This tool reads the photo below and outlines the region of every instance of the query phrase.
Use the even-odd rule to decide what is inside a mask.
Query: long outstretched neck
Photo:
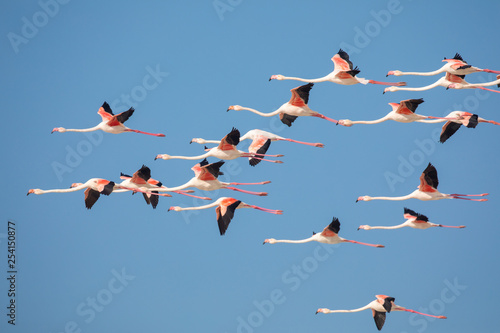
[[[403,307],[398,306],[398,307],[391,309],[394,311],[403,311],[418,314],[430,317],[441,319],[447,319],[447,317],[445,316],[438,316],[427,314],[410,309],[407,309]]]
[[[191,180],[186,183],[182,185],[175,187],[171,187],[171,188],[163,186],[157,189],[157,191],[162,192],[170,192],[179,191],[187,188],[192,187]]]
[[[307,79],[295,77],[291,77],[283,76],[282,75],[281,80],[293,80],[310,83],[315,83],[329,81],[329,75],[323,77],[314,79]],[[273,76],[271,76],[270,80],[275,79],[277,79],[274,74]]]
[[[429,72],[405,72],[397,71],[397,72],[397,76],[406,75],[425,76],[431,76],[436,75],[442,73],[446,71],[446,65],[444,65],[444,66],[437,70]],[[396,71],[390,71],[387,75],[387,76],[392,75],[396,75],[394,72],[396,72]]]
[[[291,243],[295,244],[311,242],[316,240],[314,236],[313,236],[306,239],[300,240],[275,240],[274,243]]]
[[[362,121],[364,120],[356,121],[351,121],[352,124],[375,124],[384,122],[388,120],[390,118],[387,115],[379,119],[374,120]]]
[[[342,242],[346,242],[358,244],[368,246],[381,248],[385,247],[384,245],[376,244],[372,244],[360,242],[352,240],[344,239],[343,238]]]
[[[208,152],[202,155],[196,156],[170,156],[169,159],[179,159],[192,160],[196,160],[203,159],[207,157],[211,156],[210,152]]]
[[[407,225],[404,223],[399,225],[393,226],[371,226],[370,229],[387,229],[385,230],[397,229],[405,227]]]
[[[243,110],[246,110],[257,114],[261,116],[268,117],[270,117],[279,114],[281,111],[279,109],[269,113],[264,113],[254,109],[245,107],[240,108]]]
[[[371,304],[369,304],[365,306],[360,308],[349,310],[331,310],[327,313],[347,313],[358,312],[366,310],[371,308],[370,305]]]
[[[416,122],[427,123],[431,124],[435,123],[439,123],[444,122],[448,120],[451,120],[451,118],[449,119],[444,118],[432,117],[429,116],[430,119],[422,119],[416,120]],[[435,119],[436,118],[438,119]]]
[[[84,189],[88,187],[83,184],[79,186],[66,189],[58,189],[46,190],[42,190],[42,193],[40,194],[53,193],[65,193],[78,191]]]
[[[143,134],[154,136],[161,137],[165,137],[165,134],[158,133],[154,133],[144,132],[139,130],[131,129],[127,129],[125,131],[127,132],[131,132]]]
[[[98,124],[97,126],[85,129],[65,129],[65,132],[89,132],[93,131],[100,130],[100,126]]]
[[[213,202],[213,203],[205,205],[194,207],[189,207],[181,208],[181,210],[199,210],[206,209],[217,206],[218,204],[218,202]]]
[[[410,195],[395,197],[386,197],[382,196],[376,197],[371,197],[370,201],[371,200],[383,200],[396,201],[400,201],[409,199],[413,198],[411,194],[408,194]]]
[[[428,90],[441,85],[441,81],[438,81],[434,83],[433,84],[422,87],[413,88],[405,87],[401,88],[397,88],[397,90],[412,91],[423,91]]]

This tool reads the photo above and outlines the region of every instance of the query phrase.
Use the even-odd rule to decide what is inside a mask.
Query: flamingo
[[[397,197],[380,197],[360,196],[356,201],[386,200],[399,201],[413,198],[425,201],[445,199],[460,199],[474,201],[486,201],[489,199],[475,199],[465,198],[463,197],[476,196],[485,196],[489,194],[487,193],[471,195],[463,194],[448,194],[440,193],[437,189],[439,183],[436,169],[430,162],[420,177],[420,184],[416,190],[408,195]]]
[[[214,202],[210,204],[202,206],[194,207],[188,207],[182,208],[178,206],[174,206],[170,207],[168,211],[172,211],[199,210],[213,207],[217,207],[216,209],[217,219],[220,235],[224,235],[234,215],[235,209],[246,208],[251,208],[263,211],[269,213],[281,215],[283,211],[281,210],[277,210],[269,209],[247,204],[239,200],[233,198],[227,197],[221,197]]]
[[[320,143],[314,143],[304,142],[282,137],[270,132],[265,131],[258,129],[254,129],[249,131],[240,137],[240,142],[244,140],[248,139],[252,140],[252,142],[260,140],[264,137],[273,141],[285,141],[297,143],[317,147],[324,148],[324,144]],[[204,144],[211,143],[220,144],[220,140],[207,140],[200,138],[193,138],[190,143],[195,143]]]
[[[27,195],[32,194],[41,195],[39,194],[54,193],[66,193],[73,192],[85,189],[85,205],[87,209],[91,209],[92,207],[99,198],[100,194],[107,195],[114,193],[124,192],[132,190],[132,189],[120,186],[111,181],[105,179],[99,178],[90,178],[87,182],[83,183],[74,183],[67,189],[54,189],[50,190],[32,189],[28,191]],[[142,190],[136,190],[138,191],[148,193]],[[170,196],[169,194],[164,196]]]
[[[422,91],[431,89],[440,86],[446,87],[448,89],[471,89],[475,88],[499,93],[500,91],[484,88],[486,86],[491,86],[500,83],[500,79],[491,82],[474,84],[467,83],[464,79],[465,75],[457,75],[446,73],[445,77],[442,77],[434,83],[423,87],[414,88],[404,87],[400,87],[392,86],[384,89],[383,93],[389,92],[402,91]]]
[[[365,85],[369,83],[371,84],[388,85],[405,86],[406,82],[398,82],[394,83],[375,81],[357,77],[355,76],[361,72],[357,67],[353,68],[353,64],[349,59],[349,55],[344,51],[342,49],[330,59],[334,62],[334,71],[323,77],[315,79],[306,79],[294,77],[288,77],[281,75],[272,75],[269,80],[270,81],[274,79],[279,80],[295,80],[305,82],[310,82],[312,83],[329,81],[335,83],[345,85],[351,85],[360,83]]]
[[[160,137],[165,137],[165,134],[158,134],[150,133],[128,128],[122,124],[129,119],[134,112],[134,108],[131,107],[130,109],[117,115],[114,115],[108,103],[104,102],[97,112],[102,118],[102,122],[96,126],[91,128],[83,129],[68,129],[61,127],[54,128],[51,133],[58,132],[89,132],[99,130],[109,133],[114,134],[118,134],[126,132],[132,132],[150,135]]]
[[[376,326],[379,331],[381,330],[385,322],[386,316],[386,312],[389,313],[392,311],[403,311],[422,315],[439,319],[447,319],[447,316],[438,316],[427,314],[410,309],[399,306],[394,303],[395,298],[384,295],[375,295],[376,299],[365,306],[357,309],[349,310],[332,310],[325,308],[321,308],[316,311],[316,314],[321,313],[329,314],[330,313],[347,313],[358,312],[370,309],[372,310],[373,316]]]
[[[350,127],[355,124],[375,124],[383,122],[389,120],[393,120],[399,122],[405,123],[416,122],[426,122],[425,119],[440,119],[436,122],[440,122],[445,121],[449,118],[444,118],[427,116],[416,114],[415,115],[415,111],[420,104],[425,101],[422,99],[407,99],[409,100],[404,100],[397,103],[387,103],[392,107],[392,111],[385,116],[381,118],[376,120],[366,121],[352,121],[348,119],[339,120],[339,124],[348,127]]]
[[[150,168],[144,165],[131,176],[121,173],[120,177],[123,181],[118,185],[123,188],[134,191],[142,192],[145,200],[148,205],[151,204],[154,210],[158,204],[159,199],[158,196],[163,196],[172,197],[168,194],[159,194],[159,190],[168,191],[204,200],[211,200],[210,198],[204,197],[200,197],[188,194],[193,191],[172,190],[162,185],[160,181],[151,178],[151,173]]]
[[[195,176],[185,184],[175,187],[169,189],[169,191],[186,189],[184,188],[194,187],[200,190],[207,191],[211,191],[221,189],[228,189],[244,193],[262,196],[267,196],[267,192],[254,192],[243,190],[230,186],[231,185],[261,185],[271,183],[267,181],[255,183],[222,182],[217,179],[219,175],[223,175],[223,173],[219,171],[221,166],[226,162],[222,161],[214,163],[210,163],[210,165],[206,159],[197,164],[190,169],[194,171]],[[159,189],[160,192],[165,190]]]
[[[322,243],[331,244],[336,244],[346,242],[364,245],[381,248],[385,247],[384,245],[363,243],[358,241],[348,240],[338,236],[338,233],[340,229],[340,223],[338,218],[334,217],[332,221],[321,233],[314,233],[313,231],[313,236],[306,239],[300,240],[277,240],[273,238],[265,239],[263,244],[270,243],[268,244],[283,243],[304,243],[308,242],[315,241]]]
[[[173,156],[166,154],[160,154],[155,157],[155,159],[162,159],[166,160],[173,159],[182,159],[191,160],[204,159],[210,156],[220,159],[227,160],[231,160],[240,157],[250,157],[250,165],[254,166],[257,164],[252,161],[255,159],[276,163],[284,163],[279,160],[272,160],[264,159],[263,156],[277,157],[281,157],[284,155],[264,155],[263,153],[255,152],[246,153],[237,149],[236,148],[240,140],[240,131],[233,127],[232,131],[223,138],[218,146],[208,150],[208,152],[202,155],[189,157],[183,156]]]
[[[240,106],[241,105],[231,105],[226,111],[233,110],[238,111],[245,110],[250,111],[264,117],[270,117],[279,114],[281,122],[290,127],[297,117],[302,116],[310,116],[320,118],[331,122],[338,123],[337,120],[330,118],[310,109],[308,105],[309,93],[314,84],[312,82],[307,84],[291,89],[292,95],[291,99],[286,103],[285,103],[276,110],[269,113],[263,113],[254,109]]]
[[[398,76],[407,75],[428,76],[432,76],[444,72],[449,73],[455,75],[465,75],[474,73],[479,72],[484,72],[491,73],[500,74],[500,71],[496,71],[487,69],[482,69],[467,64],[467,62],[463,59],[459,53],[456,53],[454,57],[450,59],[445,58],[441,61],[447,63],[439,69],[431,72],[404,72],[397,70],[387,72],[389,73],[385,76],[393,75]]]
[[[409,208],[404,208],[404,218],[408,219],[404,223],[394,226],[378,226],[360,225],[357,230],[364,229],[362,230],[383,229],[397,229],[405,227],[411,227],[411,228],[424,230],[433,227],[459,228],[465,228],[465,225],[457,226],[450,226],[429,222],[427,216],[417,213]]]

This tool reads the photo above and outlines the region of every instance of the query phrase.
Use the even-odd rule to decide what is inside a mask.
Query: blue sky
[[[499,178],[499,127],[482,123],[475,129],[462,128],[443,145],[436,142],[441,125],[386,123],[345,128],[316,118],[300,118],[288,129],[276,118],[263,118],[245,111],[226,113],[227,106],[237,104],[270,113],[287,101],[299,81],[267,81],[272,74],[312,78],[326,75],[334,68],[330,59],[342,46],[361,71],[359,77],[383,81],[388,70],[433,71],[442,65],[441,60],[458,52],[473,66],[500,70],[500,48],[494,38],[500,5],[494,2],[444,1],[429,3],[408,0],[339,2],[259,1],[211,1],[88,2],[43,0],[3,3],[1,14],[3,120],[1,124],[4,188],[1,193],[0,244],[2,276],[7,276],[7,220],[17,222],[16,327],[7,324],[8,280],[0,282],[1,332],[283,332],[377,331],[370,313],[313,315],[317,308],[348,309],[364,306],[378,294],[394,296],[398,305],[449,317],[445,320],[429,320],[404,313],[389,313],[383,332],[420,332],[495,331],[496,299],[500,298],[498,252],[493,246],[499,227],[496,209]],[[273,181],[269,184],[244,189],[270,192],[267,198],[224,190],[201,194],[214,198],[230,196],[262,207],[285,210],[281,217],[250,209],[238,210],[225,236],[219,236],[214,209],[188,214],[166,211],[171,205],[194,206],[206,203],[174,194],[172,198],[161,198],[156,211],[147,206],[141,196],[123,193],[101,198],[89,212],[83,204],[83,192],[25,196],[29,188],[56,189],[97,177],[118,181],[120,172],[131,174],[144,164],[151,168],[152,176],[168,186],[182,185],[194,175],[190,169],[197,161],[153,160],[155,154],[202,155],[203,146],[188,143],[192,138],[221,139],[234,126],[243,133],[258,127],[295,140],[325,143],[324,149],[284,142],[273,142],[268,154],[284,154],[284,164],[263,163],[251,168],[245,159],[225,163],[223,180],[244,182]],[[412,98],[424,98],[419,114],[442,116],[453,110],[469,111],[500,122],[496,93],[438,88],[422,92],[397,92],[382,94],[384,86],[342,86],[331,83],[317,83],[310,92],[309,107],[334,119],[368,120],[380,118],[391,110],[387,103]],[[437,167],[442,193],[491,193],[489,202],[477,203],[458,200],[354,203],[359,195],[399,196],[412,192],[429,161]],[[136,134],[49,133],[54,127],[91,128],[101,120],[96,111],[105,100],[119,113],[133,106],[137,110],[126,124],[133,129],[166,134],[165,139]],[[322,246],[317,243],[262,245],[264,238],[302,239],[322,230],[334,216],[341,220],[340,236],[364,242],[385,244],[384,250],[352,244]],[[402,223],[404,206],[427,216],[434,223],[468,226],[464,229],[394,230],[355,231],[360,224],[391,225]],[[430,84],[440,78],[408,76],[390,80],[404,79],[411,88]],[[466,77],[469,82],[493,81],[495,75],[478,73]]]

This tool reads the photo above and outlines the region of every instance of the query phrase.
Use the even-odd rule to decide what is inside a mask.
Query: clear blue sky
[[[434,135],[441,125],[387,123],[346,128],[316,118],[300,118],[288,129],[275,118],[265,118],[246,112],[226,112],[228,105],[237,104],[270,113],[288,100],[298,81],[267,81],[272,74],[313,78],[328,74],[334,68],[330,59],[342,46],[361,70],[360,77],[383,81],[388,70],[429,71],[440,68],[442,59],[458,52],[473,66],[500,70],[500,47],[497,40],[499,4],[492,1],[354,1],[350,2],[256,1],[201,1],[95,2],[44,0],[2,3],[1,28],[3,112],[1,124],[4,190],[0,193],[0,275],[7,277],[7,220],[16,221],[17,234],[16,327],[7,324],[8,280],[0,282],[0,332],[333,332],[376,332],[371,313],[314,315],[317,308],[346,309],[364,306],[378,294],[392,295],[401,306],[448,316],[448,320],[429,320],[404,313],[389,313],[383,332],[413,332],[497,331],[496,300],[500,297],[497,238],[500,229],[497,210],[500,179],[498,172],[500,128],[482,123],[475,129],[461,128],[446,144],[438,144]],[[194,175],[190,169],[196,161],[153,161],[155,154],[199,155],[204,147],[188,142],[194,137],[218,140],[235,126],[243,133],[256,127],[298,140],[325,143],[324,149],[283,142],[272,143],[269,154],[284,154],[284,164],[261,163],[253,169],[245,159],[225,164],[226,181],[249,182],[271,180],[272,184],[244,189],[270,192],[267,198],[224,190],[202,194],[213,197],[232,196],[250,204],[284,210],[282,217],[248,209],[238,210],[225,236],[219,236],[214,209],[188,214],[166,211],[171,205],[193,206],[205,203],[174,194],[172,198],[161,198],[157,210],[150,209],[140,195],[116,194],[101,198],[90,211],[84,208],[83,192],[25,196],[29,188],[58,189],[96,177],[119,181],[120,172],[131,174],[144,164],[151,168],[152,176],[168,186],[182,185]],[[310,92],[309,107],[335,119],[369,120],[381,117],[391,110],[387,103],[412,98],[425,98],[417,112],[438,117],[454,110],[469,111],[499,122],[498,95],[470,90],[446,90],[441,87],[425,92],[398,92],[382,94],[384,86],[345,86],[318,82]],[[442,193],[491,193],[489,202],[479,203],[456,200],[391,202],[381,201],[354,203],[359,195],[397,196],[412,192],[428,161],[437,167]],[[95,126],[101,119],[95,112],[107,100],[117,113],[135,106],[136,111],[126,124],[138,130],[166,133],[165,139],[136,134],[49,133],[54,127],[83,128]],[[340,237],[387,246],[383,250],[352,244],[322,247],[318,243],[262,245],[264,238],[302,239],[322,230],[335,215],[341,221]],[[435,224],[466,225],[466,229],[393,230],[355,231],[360,224],[391,225],[402,223],[404,206],[428,216]],[[403,77],[410,87],[428,85],[440,77]],[[495,79],[492,74],[474,74],[467,77],[469,83]]]

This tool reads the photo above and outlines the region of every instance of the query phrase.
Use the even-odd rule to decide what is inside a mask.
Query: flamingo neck
[[[300,240],[276,240],[275,243],[295,243],[293,244],[304,243],[314,241],[316,241],[316,237],[313,236],[306,239]]]
[[[331,310],[327,313],[345,313],[358,312],[366,310],[371,308],[371,305],[369,304],[365,306],[360,308],[349,310]]]
[[[437,70],[429,72],[401,72],[400,76],[401,75],[407,75],[424,76],[431,76],[442,73],[446,71],[446,66],[448,65],[444,65],[444,66]]]
[[[295,77],[283,77],[283,80],[293,80],[310,83],[315,83],[329,81],[329,79],[330,75],[328,75],[323,77],[314,79],[307,79]]]
[[[99,130],[101,129],[99,124],[96,126],[91,128],[83,129],[65,129],[66,132],[89,132]]]
[[[397,229],[401,228],[406,227],[406,223],[404,223],[399,225],[393,226],[375,226],[369,228],[371,229],[384,229],[386,230]]]
[[[378,197],[371,197],[371,200],[382,200],[397,201],[406,200],[412,198],[413,198],[412,194],[407,195],[403,196],[395,197],[386,197],[382,196]]]
[[[270,117],[279,114],[281,111],[279,109],[275,111],[268,113],[264,113],[254,109],[245,107],[240,108],[243,110],[246,110],[257,114],[261,116],[268,117]]]
[[[379,119],[366,121],[361,120],[359,121],[352,121],[352,124],[375,124],[384,122],[388,120],[390,118],[387,115]]]

